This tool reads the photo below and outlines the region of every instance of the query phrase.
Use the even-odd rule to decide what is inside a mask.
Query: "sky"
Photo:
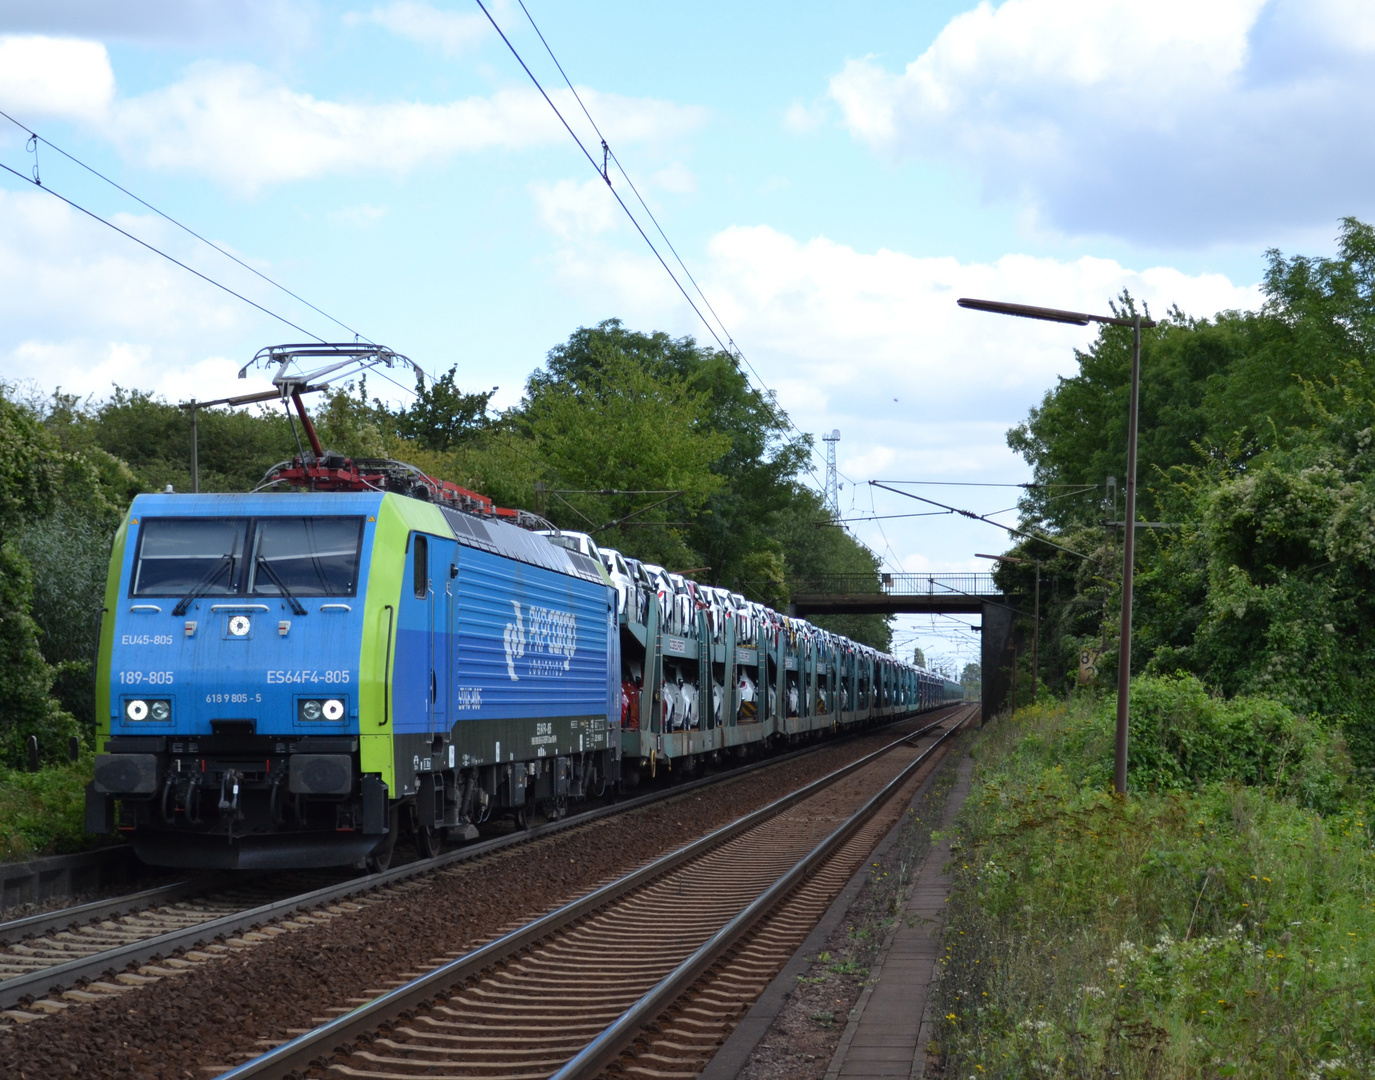
[[[868,481],[921,481],[906,489],[1015,524],[1016,486],[1031,476],[1004,437],[1075,364],[1092,331],[967,312],[954,299],[973,296],[1101,312],[1125,289],[1158,313],[1175,306],[1196,317],[1258,306],[1266,251],[1330,254],[1340,217],[1375,213],[1375,143],[1359,135],[1375,117],[1375,6],[1361,0],[1058,0],[654,4],[492,0],[487,9],[594,160],[581,151],[476,2],[333,3],[284,0],[0,0],[0,108],[19,124],[0,121],[0,180],[0,380],[103,397],[116,385],[150,390],[176,401],[262,389],[265,377],[234,378],[259,347],[312,335],[346,341],[357,331],[474,390],[497,385],[496,406],[516,403],[527,375],[575,329],[617,316],[629,327],[732,343],[801,430],[819,437],[838,429],[841,514],[891,571],[929,573],[982,569],[1009,541],[999,528],[950,516],[888,517],[924,508]],[[699,297],[613,164],[610,185],[633,209],[711,325],[707,329],[602,181],[600,140],[534,31],[528,9],[605,139],[702,291]],[[976,619],[901,618],[896,643],[959,664],[977,657]],[[54,150],[51,143],[303,298],[290,297]],[[54,192],[260,306],[248,304],[53,196]]]

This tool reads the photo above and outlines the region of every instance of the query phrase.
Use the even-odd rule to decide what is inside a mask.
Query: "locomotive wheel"
[[[422,859],[431,859],[436,857],[440,854],[443,844],[443,836],[441,831],[422,825],[413,831],[413,842],[418,855]]]
[[[389,819],[390,827],[386,837],[381,845],[366,857],[364,865],[366,870],[370,873],[379,873],[389,868],[400,829],[400,824],[398,808],[394,806],[390,809]]]

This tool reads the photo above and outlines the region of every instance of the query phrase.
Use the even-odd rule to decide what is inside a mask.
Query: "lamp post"
[[[1093,323],[1130,327],[1133,331],[1123,556],[1123,577],[1118,680],[1114,782],[1117,794],[1125,796],[1127,789],[1127,762],[1129,723],[1129,686],[1131,659],[1132,604],[1140,369],[1141,329],[1155,326],[1155,321],[1142,319],[1139,314],[1132,317],[1104,316],[1012,303],[962,298],[957,303],[964,308],[1081,326]]]
[[[975,557],[988,559],[1004,563],[1027,565],[1034,565],[1035,571],[1033,640],[1033,655],[1032,659],[1033,675],[1032,698],[1034,703],[1038,694],[1039,671],[1039,601],[1041,561],[1006,556],[981,554],[977,553]]]

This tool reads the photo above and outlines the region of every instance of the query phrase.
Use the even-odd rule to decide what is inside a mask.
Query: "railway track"
[[[895,796],[916,789],[918,773],[972,714],[963,708],[939,725],[929,725],[695,841],[465,955],[453,957],[222,1075],[222,1080],[258,1080],[302,1074],[405,1080],[420,1076],[583,1080],[616,1065],[619,1074],[660,1077],[694,1076],[801,941],[906,803]],[[912,744],[934,726],[945,728],[920,749]]]
[[[123,897],[60,910],[0,924],[0,1023],[25,1023],[81,1003],[124,991],[153,979],[173,977],[244,946],[258,944],[275,935],[328,920],[371,903],[398,898],[411,880],[452,864],[476,858],[605,816],[681,795],[704,786],[787,761],[820,747],[811,747],[522,831],[469,845],[431,859],[408,863],[378,874],[347,877],[339,874],[318,873],[239,880],[219,891],[204,881],[180,882]]]

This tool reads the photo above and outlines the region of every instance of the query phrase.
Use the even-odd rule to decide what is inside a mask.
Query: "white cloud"
[[[694,194],[697,190],[696,176],[685,166],[677,161],[653,173],[651,177],[651,185],[671,194]]]
[[[162,89],[114,103],[112,130],[125,153],[153,167],[207,175],[249,194],[273,184],[367,170],[404,174],[424,162],[491,149],[520,149],[563,141],[568,137],[541,96],[532,89],[510,89],[448,103],[396,102],[368,104],[326,100],[295,90],[254,65],[205,61],[192,66],[181,81]],[[580,87],[582,98],[599,118],[608,138],[620,143],[671,141],[696,127],[704,117],[701,109],[650,99],[625,97]],[[550,93],[569,116],[576,105],[568,91]]]
[[[349,13],[344,16],[345,24],[353,25],[369,22],[380,26],[394,34],[428,47],[436,47],[447,56],[458,56],[467,53],[490,33],[490,23],[480,11],[443,11],[417,0],[398,0],[388,6],[375,8],[367,14]]]
[[[586,240],[606,232],[627,221],[604,179],[596,178],[579,182],[568,178],[554,182],[534,181],[528,187],[535,201],[538,218],[543,225],[564,240],[575,238]],[[696,192],[696,177],[680,163],[675,162],[651,174],[638,188],[655,213],[660,211],[652,192],[657,189],[677,196]],[[613,173],[612,184],[643,226],[649,228],[637,200],[633,197],[621,178]]]
[[[562,142],[569,137],[538,91],[521,87],[444,103],[406,102],[364,103],[323,99],[295,89],[257,65],[206,60],[191,65],[179,81],[138,96],[119,98],[106,48],[97,42],[29,36],[0,37],[0,98],[19,114],[101,122],[95,133],[112,140],[126,156],[154,168],[204,175],[248,195],[270,185],[347,173],[384,171],[399,176],[427,162],[493,149],[516,150]],[[582,99],[598,117],[607,138],[618,144],[669,144],[698,127],[706,116],[702,108],[647,98],[632,98],[579,87]],[[576,127],[580,112],[570,90],[549,94]],[[679,168],[663,174],[681,185],[692,178]]]
[[[8,36],[0,36],[0,99],[5,109],[21,121],[50,117],[60,117],[95,120],[104,114],[114,96],[115,80],[106,49],[99,42],[38,36]]]
[[[825,123],[828,118],[826,109],[822,106],[809,106],[794,100],[785,111],[783,117],[783,125],[785,129],[796,134],[804,134],[809,133]]]
[[[268,41],[278,45],[301,42],[310,36],[315,4],[296,0],[75,0],[0,0],[0,27],[17,32],[144,42],[223,43],[228,40]]]
[[[720,299],[713,301],[738,339],[757,342],[774,358],[779,385],[806,389],[828,408],[839,407],[880,424],[909,414],[939,395],[945,419],[984,416],[995,403],[1034,396],[1075,365],[1070,347],[1088,340],[1093,331],[977,314],[956,306],[958,296],[984,297],[1100,312],[1124,287],[1159,315],[1176,302],[1186,311],[1210,316],[1220,309],[1254,306],[1260,299],[1254,287],[1237,287],[1220,274],[1188,275],[1165,266],[1136,271],[1111,260],[1083,257],[1069,262],[1010,253],[993,263],[967,263],[948,257],[916,257],[888,250],[863,253],[820,236],[803,242],[765,226],[728,228],[713,239],[710,279]]]
[[[1149,242],[1190,244],[1253,238],[1263,230],[1333,223],[1338,215],[1375,209],[1367,178],[1375,164],[1375,146],[1358,135],[1375,121],[1375,6],[1350,0],[1007,0],[997,7],[986,1],[950,21],[928,48],[899,74],[872,58],[849,61],[828,89],[852,135],[886,154],[946,157],[974,169],[989,196],[1021,200],[1057,228],[1071,233],[1104,232]]]
[[[389,206],[366,203],[344,207],[329,213],[329,220],[334,223],[355,227],[365,227],[373,225],[389,214]]]
[[[595,236],[612,228],[616,223],[619,210],[603,179],[596,178],[581,182],[565,179],[550,183],[539,181],[529,185],[541,222],[562,238]]]
[[[1005,446],[1004,436],[1061,376],[1077,371],[1074,350],[1090,343],[1095,329],[1033,322],[961,309],[956,298],[969,296],[1103,312],[1124,287],[1158,316],[1176,304],[1190,315],[1211,316],[1221,310],[1255,308],[1262,300],[1257,286],[1235,284],[1221,274],[1187,274],[1164,266],[1136,270],[1111,260],[1086,257],[1068,261],[1014,254],[984,263],[882,250],[862,252],[822,237],[800,240],[765,226],[729,228],[716,235],[695,276],[757,372],[803,431],[842,430],[841,470],[859,481],[875,477],[1023,480],[1026,470]],[[584,244],[561,253],[559,280],[570,291],[598,298],[605,311],[620,313],[630,327],[667,329],[712,341],[651,256]],[[1001,504],[977,504],[986,513],[1016,501],[1003,491]],[[890,537],[917,527],[910,525],[885,528]],[[867,508],[870,491],[856,493]]]
[[[174,399],[194,394],[202,399],[244,390],[234,377],[238,364],[213,352],[235,342],[250,343],[279,335],[275,324],[218,290],[38,191],[0,192],[0,323],[5,329],[0,344],[0,373],[6,381],[31,379],[47,389],[59,385],[74,393],[108,395],[112,383],[161,392]],[[153,216],[118,215],[115,223],[195,266],[201,260],[189,241]],[[255,295],[245,273],[226,261],[207,268],[242,291]]]

